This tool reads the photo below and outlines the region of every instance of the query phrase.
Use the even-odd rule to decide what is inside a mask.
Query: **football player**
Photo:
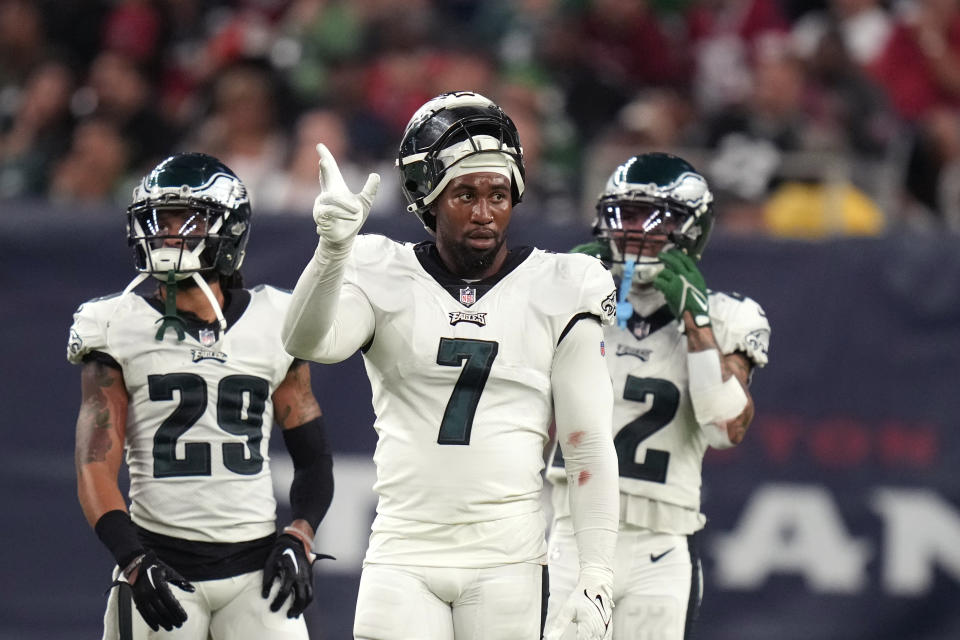
[[[583,255],[559,255],[529,247],[506,247],[507,226],[525,188],[522,150],[515,125],[497,105],[481,95],[467,91],[443,94],[427,102],[413,116],[404,133],[397,162],[404,196],[432,238],[418,244],[402,244],[378,235],[358,235],[376,193],[380,177],[372,173],[358,195],[348,190],[329,151],[319,144],[322,190],[313,209],[320,243],[296,285],[284,328],[284,345],[295,356],[321,362],[338,362],[361,350],[370,381],[375,414],[378,506],[361,577],[354,627],[355,638],[385,640],[537,640],[542,635],[547,593],[545,518],[541,505],[543,454],[552,417],[567,447],[571,485],[569,510],[580,559],[576,591],[565,610],[584,638],[601,639],[610,621],[611,562],[617,526],[616,458],[611,436],[612,392],[601,351],[602,323],[614,321],[614,280],[598,261]]]
[[[187,640],[277,638],[303,640],[309,636],[301,614],[312,599],[312,540],[333,496],[332,463],[321,412],[311,389],[308,363],[290,357],[281,346],[280,325],[291,294],[265,285],[244,290],[239,272],[250,234],[251,210],[246,188],[234,173],[215,158],[197,153],[181,153],[165,159],[139,183],[127,213],[127,232],[139,274],[123,292],[82,304],[75,313],[66,357],[81,367],[82,400],[76,430],[76,465],[79,501],[88,521],[117,562],[104,621],[104,640],[165,637]],[[279,423],[295,469],[290,494],[293,521],[278,534],[268,449],[273,421]],[[117,481],[124,455],[129,471],[129,509]],[[132,290],[150,275],[161,282],[155,293],[140,295]]]
[[[748,385],[754,368],[766,365],[770,328],[762,308],[750,298],[708,290],[697,264],[709,239],[714,220],[711,192],[704,177],[682,158],[662,153],[648,153],[630,158],[613,172],[597,202],[596,241],[574,249],[604,259],[620,278],[616,325],[604,329],[608,368],[615,395],[613,423],[620,478],[620,524],[615,563],[613,638],[622,639],[681,640],[688,637],[701,597],[701,571],[695,541],[706,520],[700,509],[701,463],[707,447],[725,449],[741,442],[755,411]],[[554,484],[552,496],[555,513],[550,535],[549,558],[552,595],[574,593],[578,562],[567,498],[571,488],[562,464],[567,445],[562,441],[547,476]],[[561,613],[551,602],[550,618]]]

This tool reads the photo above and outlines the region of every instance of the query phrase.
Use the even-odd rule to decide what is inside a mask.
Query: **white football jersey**
[[[543,561],[545,521],[541,506],[543,451],[554,412],[550,378],[554,353],[565,329],[585,314],[612,323],[615,296],[613,279],[593,257],[555,253],[526,248],[511,252],[505,267],[494,277],[468,285],[442,269],[433,243],[400,244],[381,236],[360,235],[345,273],[345,287],[356,287],[367,297],[376,315],[375,335],[362,353],[371,384],[378,439],[376,450],[378,509],[366,561],[433,566],[483,567],[514,562]]]
[[[272,391],[283,381],[294,359],[283,350],[279,329],[291,294],[266,285],[250,290],[232,292],[231,303],[224,312],[230,324],[219,341],[211,331],[188,332],[181,343],[169,328],[162,341],[155,340],[161,314],[144,297],[132,293],[97,299],[81,305],[74,315],[67,358],[77,364],[91,351],[110,355],[121,367],[129,398],[125,443],[126,460],[130,474],[130,513],[134,522],[150,531],[187,540],[217,542],[240,542],[266,537],[275,531],[276,506],[269,468],[269,441],[273,423]]]
[[[695,418],[688,391],[687,340],[668,308],[664,307],[645,320],[634,315],[626,328],[611,326],[604,329],[608,365],[614,390],[614,440],[619,460],[621,503],[620,521],[666,533],[691,534],[704,526],[705,518],[700,512],[700,496],[702,460],[708,445]],[[766,366],[770,327],[762,308],[752,299],[711,291],[709,301],[712,328],[722,354],[742,352],[758,367]],[[556,456],[547,477],[555,484],[552,500],[557,516],[568,515],[565,479],[560,456]]]

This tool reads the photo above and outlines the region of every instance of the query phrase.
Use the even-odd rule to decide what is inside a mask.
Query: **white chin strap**
[[[151,276],[165,283],[168,275],[172,271],[176,280],[180,281],[191,278],[205,295],[214,311],[220,327],[221,334],[226,330],[227,324],[220,305],[208,284],[199,272],[201,265],[199,256],[203,249],[203,241],[193,251],[185,251],[175,247],[163,247],[150,251],[150,259],[153,270],[149,272],[139,273],[124,289],[123,294],[129,293],[148,277]]]
[[[216,315],[220,328],[221,336],[227,327],[227,323],[223,315],[220,305],[208,284],[200,274],[196,272],[192,274],[194,281],[200,289],[204,292]]]

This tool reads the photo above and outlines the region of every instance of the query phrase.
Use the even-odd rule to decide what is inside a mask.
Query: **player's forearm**
[[[85,517],[92,528],[106,512],[116,510],[127,511],[126,502],[119,488],[116,475],[111,472],[103,463],[90,463],[77,468],[77,479],[78,499]]]
[[[285,349],[293,356],[305,359],[313,359],[314,353],[333,325],[337,310],[345,263],[349,252],[324,250],[325,243],[321,240],[315,253],[303,271],[292,293],[292,299],[285,316],[281,334]]]
[[[126,388],[120,371],[97,361],[91,361],[84,364],[81,374],[81,404],[76,426],[75,445],[75,466],[77,481],[78,498],[85,516],[92,527],[105,512],[117,509],[126,511],[126,503],[119,489],[118,480],[119,470],[122,464],[127,406]]]
[[[581,570],[590,568],[605,571],[611,569],[619,521],[619,492],[616,454],[609,432],[605,437],[584,435],[573,456],[564,454],[567,471],[568,492],[572,523],[577,542]],[[574,451],[568,444],[567,450]]]
[[[600,325],[590,320],[582,320],[565,338],[558,350],[552,375],[558,441],[563,449],[568,480],[571,515],[580,553],[581,569],[590,568],[599,571],[609,571],[615,545],[619,514],[618,464],[612,438],[612,421],[613,394],[605,361],[599,349],[603,335]]]

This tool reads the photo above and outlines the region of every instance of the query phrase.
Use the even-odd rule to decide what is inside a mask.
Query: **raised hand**
[[[315,200],[313,211],[313,216],[317,226],[317,233],[326,241],[335,245],[350,243],[360,230],[368,215],[380,182],[380,176],[376,173],[370,173],[360,193],[352,193],[344,181],[336,161],[325,145],[321,143],[316,146],[319,155],[320,179],[322,190]]]
[[[665,268],[657,275],[652,284],[657,289],[662,292],[671,311],[677,319],[682,319],[684,313],[689,310],[697,327],[703,327],[710,324],[707,289],[704,278],[692,258],[676,248],[661,253],[659,257]]]

